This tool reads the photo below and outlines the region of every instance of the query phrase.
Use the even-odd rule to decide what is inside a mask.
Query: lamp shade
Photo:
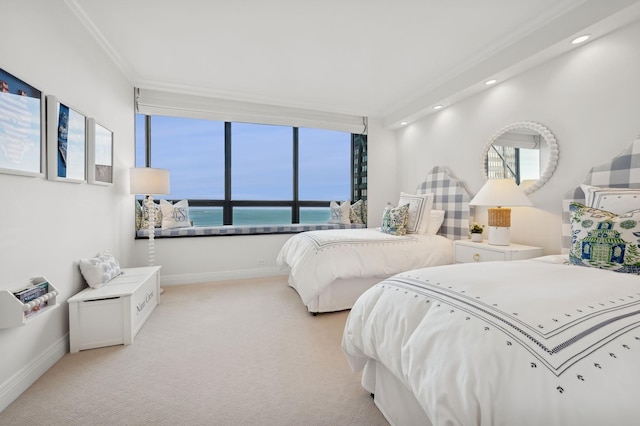
[[[130,194],[136,194],[149,195],[170,194],[170,189],[169,170],[163,169],[145,167],[143,168],[134,168],[130,169]]]
[[[513,179],[489,179],[470,202],[469,205],[486,206],[510,207],[523,206],[531,206],[533,205],[523,191],[518,187]]]

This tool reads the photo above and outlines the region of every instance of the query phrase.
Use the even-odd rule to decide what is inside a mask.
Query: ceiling
[[[449,105],[464,97],[486,88],[483,81],[493,78],[503,81],[545,60],[569,50],[573,36],[588,32],[595,38],[640,18],[640,0],[326,0],[147,0],[65,0],[66,4],[135,87],[203,95],[217,98],[380,118],[385,127],[395,127],[402,121],[411,121],[433,112],[434,104]]]

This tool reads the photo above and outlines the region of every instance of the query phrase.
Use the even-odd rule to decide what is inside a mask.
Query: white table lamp
[[[130,169],[130,194],[147,195],[145,202],[149,216],[149,233],[148,256],[149,265],[153,267],[155,258],[155,207],[153,199],[153,195],[170,194],[170,186],[169,171],[165,169],[161,169],[146,167],[142,168],[134,168]]]
[[[508,207],[525,206],[532,206],[531,202],[524,193],[515,183],[514,179],[489,179],[483,186],[469,204],[475,206],[489,206],[488,213],[488,226],[489,230],[488,243],[494,245],[510,245],[510,219],[511,209]]]

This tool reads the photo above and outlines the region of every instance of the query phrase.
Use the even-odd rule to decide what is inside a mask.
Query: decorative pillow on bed
[[[174,204],[172,204],[165,200],[160,200],[160,205],[162,212],[162,229],[167,229],[185,227],[191,226],[191,222],[189,216],[189,211],[188,200],[182,200]]]
[[[340,204],[334,201],[330,201],[330,217],[328,223],[334,223],[339,224],[350,225],[351,222],[350,217],[350,201],[344,201]]]
[[[358,200],[357,202],[353,203],[350,207],[350,222],[356,224],[361,224],[365,223],[362,219],[362,212],[364,204],[363,200]]]
[[[580,185],[585,195],[586,205],[592,207],[618,214],[621,214],[636,209],[640,209],[640,189],[620,188],[609,188],[597,187],[585,184]]]
[[[89,286],[93,288],[98,288],[120,274],[121,270],[120,269],[119,263],[110,253],[106,252],[100,254],[96,257],[87,259],[79,259],[79,266],[82,274]]]
[[[571,225],[572,239],[569,255],[570,262],[576,265],[592,267],[626,273],[640,274],[640,209],[631,211],[618,215],[608,211],[585,206],[579,203],[571,202],[569,208],[571,215],[570,221]]]
[[[445,210],[434,210],[432,209],[430,213],[430,218],[426,234],[436,235],[444,221],[445,215]]]
[[[383,214],[381,229],[382,232],[393,235],[405,235],[407,232],[406,226],[408,219],[409,204],[407,204],[396,207],[389,203],[388,202]]]
[[[398,205],[403,205],[408,204],[409,206],[407,228],[407,233],[416,233],[423,234],[427,232],[434,195],[433,193],[414,195],[401,192]]]

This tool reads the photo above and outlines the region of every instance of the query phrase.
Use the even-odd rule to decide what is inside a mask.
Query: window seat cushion
[[[165,229],[156,228],[154,234],[155,238],[176,237],[209,236],[244,235],[269,234],[296,233],[314,230],[343,229],[367,228],[366,224],[349,224],[351,225],[328,223],[322,223],[320,224],[309,224],[269,225],[260,226],[256,225],[238,225],[216,226],[195,226],[179,228]],[[148,229],[140,229],[136,231],[136,238],[148,238],[149,233]]]

